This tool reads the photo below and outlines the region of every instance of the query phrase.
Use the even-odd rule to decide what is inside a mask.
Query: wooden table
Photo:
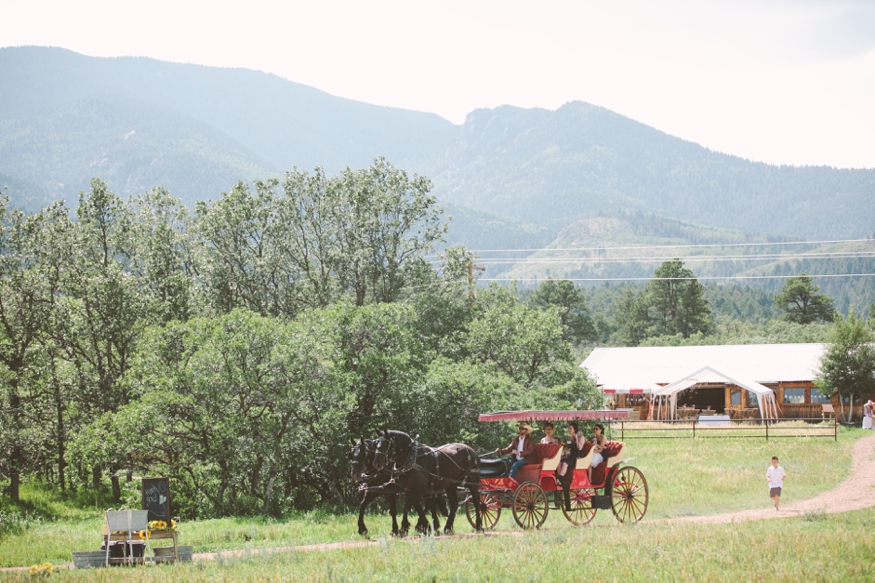
[[[172,541],[174,561],[178,562],[179,558],[178,553],[178,547],[177,532],[166,530],[164,531],[152,531],[149,536],[150,540],[168,539]],[[125,541],[127,545],[127,540],[135,541],[138,539],[128,539],[127,533],[121,532],[115,532],[110,537],[110,541]],[[107,526],[105,521],[102,528],[102,535],[105,541],[107,532]],[[110,561],[121,562],[115,558]],[[154,563],[154,548],[152,548],[153,556]],[[145,563],[145,551],[143,560]]]

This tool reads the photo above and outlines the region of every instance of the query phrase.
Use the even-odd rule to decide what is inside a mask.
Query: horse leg
[[[475,518],[476,516],[475,525],[475,532],[482,532],[483,530],[482,526],[481,507],[479,493],[479,487],[471,485],[469,488],[469,493],[475,509]]]
[[[368,531],[364,522],[364,518],[365,509],[376,496],[376,494],[368,491],[364,491],[362,497],[359,507],[358,531],[361,536],[367,536]]]
[[[445,504],[443,498],[439,499],[433,499],[430,505],[430,509],[432,516],[433,524],[433,528],[434,532],[440,532],[439,512],[440,504]]]
[[[409,531],[410,524],[408,518],[411,507],[415,505],[419,506],[419,498],[409,491],[405,498],[405,501],[401,529],[402,536],[406,536]]]
[[[414,505],[415,510],[417,511],[418,517],[418,521],[416,527],[417,532],[423,534],[427,534],[430,528],[429,524],[423,503],[417,501]],[[430,504],[430,502],[426,502],[425,504]]]
[[[455,486],[446,489],[446,491],[449,509],[449,513],[444,530],[444,534],[452,534],[453,532],[454,519],[459,505],[457,491]]]
[[[390,514],[392,519],[392,529],[391,534],[394,536],[399,536],[400,532],[398,527],[397,516],[397,494],[389,493],[385,495],[387,499],[389,507]]]
[[[428,515],[425,511],[426,507],[431,505],[431,502],[427,501],[417,502],[412,506],[416,509],[416,514],[418,518],[416,522],[416,532],[423,534],[428,534],[429,529],[431,528],[428,523]]]

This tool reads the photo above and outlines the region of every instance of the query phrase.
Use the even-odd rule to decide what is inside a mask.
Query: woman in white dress
[[[864,405],[863,412],[863,416],[862,429],[873,429],[873,410],[875,410],[875,403],[870,400]]]

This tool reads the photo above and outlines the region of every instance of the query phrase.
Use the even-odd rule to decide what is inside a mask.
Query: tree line
[[[582,314],[546,301],[522,301],[514,288],[477,289],[467,270],[475,258],[461,246],[434,253],[446,229],[446,220],[430,193],[430,182],[377,159],[371,167],[327,177],[322,170],[289,172],[280,180],[235,185],[229,192],[189,210],[163,188],[122,200],[97,178],[80,196],[75,211],[60,201],[30,216],[10,207],[8,199],[0,198],[0,482],[9,499],[18,501],[23,480],[40,479],[64,491],[108,487],[119,502],[130,475],[167,475],[173,479],[175,510],[188,517],[262,513],[272,515],[325,503],[345,504],[354,498],[346,456],[350,441],[388,426],[419,434],[424,443],[466,442],[479,449],[492,448],[505,428],[479,425],[478,413],[501,409],[599,407],[602,399],[575,361],[569,334]]]

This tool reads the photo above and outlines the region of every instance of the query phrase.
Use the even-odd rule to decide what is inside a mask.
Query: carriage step
[[[612,500],[610,496],[602,495],[597,495],[592,498],[592,502],[593,508],[598,509],[607,510],[612,508]]]

